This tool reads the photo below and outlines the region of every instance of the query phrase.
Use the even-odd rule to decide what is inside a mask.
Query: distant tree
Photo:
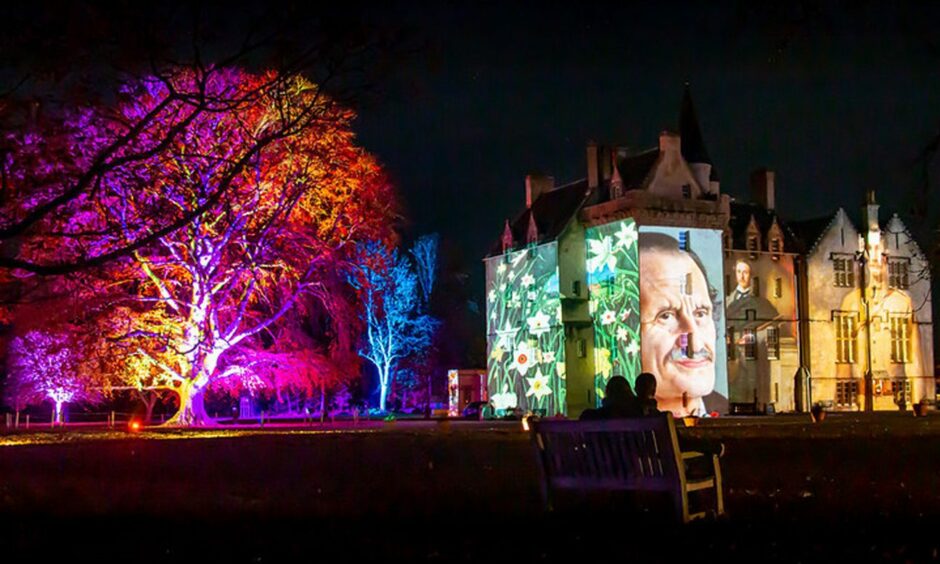
[[[378,371],[380,390],[379,410],[385,411],[388,393],[400,362],[408,355],[420,352],[430,344],[436,322],[432,317],[419,311],[420,297],[417,278],[411,268],[410,261],[395,250],[376,242],[369,242],[360,246],[356,264],[349,276],[350,283],[359,291],[363,308],[361,314],[366,328],[359,354],[374,365]]]
[[[9,374],[6,393],[7,402],[18,412],[27,405],[50,401],[53,405],[53,420],[57,423],[62,423],[62,406],[72,402],[93,400],[101,395],[101,388],[95,385],[96,377],[83,366],[84,355],[80,348],[81,341],[68,333],[33,330],[12,340],[9,353]]]

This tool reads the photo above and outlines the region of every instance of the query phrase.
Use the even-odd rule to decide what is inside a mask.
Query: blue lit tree
[[[429,346],[436,324],[434,318],[420,311],[421,297],[418,280],[407,257],[376,242],[370,242],[359,246],[358,263],[349,276],[349,281],[359,292],[362,305],[361,315],[366,328],[359,354],[374,365],[378,371],[380,388],[380,410],[385,411],[387,397],[399,363],[410,355],[419,353]]]

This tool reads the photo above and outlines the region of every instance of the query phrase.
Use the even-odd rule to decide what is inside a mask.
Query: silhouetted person
[[[605,397],[602,403],[602,407],[598,409],[588,409],[581,413],[580,420],[590,420],[632,417],[635,410],[636,398],[627,380],[622,376],[613,376],[607,383],[605,390]]]
[[[639,375],[635,381],[636,391],[636,398],[634,408],[631,413],[631,416],[646,416],[655,415],[660,413],[656,399],[657,380],[653,374],[645,372]]]

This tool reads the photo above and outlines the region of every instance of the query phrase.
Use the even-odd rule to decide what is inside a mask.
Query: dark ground
[[[699,522],[683,527],[668,522],[668,500],[643,499],[643,510],[628,511],[613,496],[561,514],[545,514],[541,507],[534,450],[517,423],[449,423],[399,422],[324,433],[291,433],[270,429],[212,438],[181,432],[162,432],[138,436],[93,434],[0,435],[0,555],[36,559],[57,555],[70,560],[118,561],[297,562],[332,560],[484,561],[605,560],[614,555],[633,561],[732,561],[811,562],[826,559],[868,561],[932,561],[940,558],[940,413],[922,420],[900,414],[834,416],[815,426],[807,417],[721,418],[682,432],[724,441],[728,452],[722,460],[728,518],[714,522]]]

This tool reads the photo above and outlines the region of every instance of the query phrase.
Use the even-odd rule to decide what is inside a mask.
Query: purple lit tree
[[[361,315],[366,328],[359,354],[374,365],[378,371],[380,390],[379,409],[385,412],[387,396],[400,362],[410,355],[421,353],[430,343],[436,324],[435,319],[419,310],[420,297],[418,280],[407,257],[399,255],[398,251],[373,241],[360,246],[357,265],[349,276],[350,283],[359,291],[363,307]]]
[[[99,396],[101,388],[96,388],[92,379],[83,374],[82,355],[79,349],[79,340],[68,334],[34,330],[11,340],[9,355],[9,372],[5,395],[8,403],[18,412],[27,405],[51,401],[54,407],[53,421],[61,425],[63,405],[73,402],[94,400]]]

